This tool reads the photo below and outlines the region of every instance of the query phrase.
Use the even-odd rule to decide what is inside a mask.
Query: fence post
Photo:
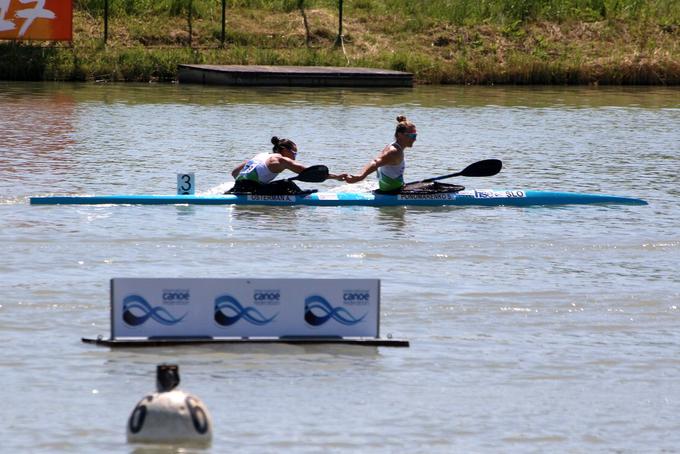
[[[189,11],[187,14],[187,20],[189,23],[189,47],[191,47],[191,35],[193,35],[193,28],[191,22],[191,16],[192,4],[192,0],[189,0]]]
[[[109,5],[109,0],[105,0],[104,5],[104,42],[105,46],[107,44],[108,34],[108,25]]]
[[[225,44],[226,32],[226,0],[222,0],[222,10],[221,37],[221,44],[223,48]]]
[[[188,5],[188,17],[189,37],[189,46],[192,47],[192,0],[189,0]]]
[[[343,0],[339,0],[339,24],[338,35],[335,44],[336,48],[337,47],[343,46],[343,33],[342,29],[343,15]]]
[[[311,35],[309,26],[305,10],[304,0],[298,0],[298,7],[300,10],[303,20],[303,22],[305,30],[305,42],[307,47],[309,48],[311,44]]]

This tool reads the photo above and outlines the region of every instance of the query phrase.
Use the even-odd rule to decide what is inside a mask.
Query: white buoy
[[[143,398],[136,406],[129,417],[127,427],[127,439],[129,443],[192,444],[209,444],[212,438],[212,420],[204,403],[197,396],[178,390],[174,389],[179,383],[179,373],[177,365],[162,365],[157,366],[157,392]]]

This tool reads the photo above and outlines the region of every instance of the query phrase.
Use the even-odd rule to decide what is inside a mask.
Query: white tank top
[[[268,159],[273,153],[259,153],[247,162],[235,180],[251,180],[265,184],[271,182],[278,174],[273,172],[267,167],[266,163]]]
[[[405,160],[404,158],[400,164],[380,166],[377,170],[377,174],[379,182],[379,188],[384,191],[396,190],[402,187],[404,183],[403,176],[405,168]],[[402,151],[402,146],[395,142],[390,145]]]

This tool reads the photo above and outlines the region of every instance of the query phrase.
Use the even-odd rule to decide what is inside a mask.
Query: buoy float
[[[175,365],[162,364],[157,366],[157,392],[141,399],[132,412],[128,420],[127,429],[127,439],[130,443],[191,444],[210,444],[212,437],[212,421],[206,406],[198,397],[180,390],[174,389],[180,384],[179,367]]]

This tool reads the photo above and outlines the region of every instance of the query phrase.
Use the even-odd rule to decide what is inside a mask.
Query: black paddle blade
[[[329,171],[328,167],[324,165],[314,165],[307,168],[301,172],[295,177],[289,178],[288,181],[297,180],[305,182],[317,183],[325,181],[328,177]]]
[[[502,167],[502,162],[497,159],[488,159],[486,160],[479,161],[470,165],[460,172],[460,176],[471,177],[483,177],[492,176],[497,174],[501,171]]]
[[[483,177],[496,175],[502,169],[502,162],[497,159],[488,159],[473,163],[460,172],[450,174],[426,179],[419,181],[422,183],[426,183],[459,176],[470,177]]]

